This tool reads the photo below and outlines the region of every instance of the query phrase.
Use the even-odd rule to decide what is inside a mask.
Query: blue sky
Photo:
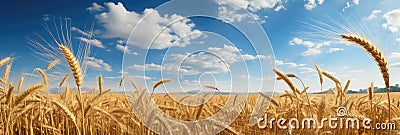
[[[383,0],[378,2],[370,0],[338,0],[334,1],[314,0],[281,1],[271,0],[234,0],[235,4],[231,2],[222,0],[214,0],[187,2],[180,0],[172,2],[151,0],[141,0],[137,1],[46,1],[38,2],[24,1],[6,2],[0,6],[2,20],[0,24],[1,57],[11,56],[17,59],[13,62],[12,77],[15,84],[22,75],[28,78],[33,84],[39,76],[32,70],[37,67],[46,68],[47,62],[36,58],[34,53],[30,49],[36,49],[28,43],[27,37],[35,40],[39,40],[35,33],[45,37],[48,41],[52,41],[43,26],[46,22],[53,28],[53,16],[57,22],[60,17],[71,19],[72,46],[77,50],[79,43],[92,43],[91,54],[87,62],[88,69],[85,79],[85,87],[91,88],[96,87],[96,79],[99,74],[103,76],[106,88],[117,88],[123,66],[126,75],[141,85],[148,84],[148,88],[162,77],[175,80],[171,84],[165,85],[168,91],[178,92],[199,89],[207,85],[215,85],[223,91],[243,92],[248,90],[253,91],[272,89],[273,77],[271,69],[275,66],[285,72],[294,73],[304,80],[307,85],[311,87],[310,92],[319,91],[319,84],[317,75],[312,64],[317,63],[320,67],[336,76],[344,83],[348,80],[353,80],[349,88],[355,90],[368,87],[371,81],[383,88],[383,82],[375,64],[369,56],[358,47],[354,45],[347,45],[338,42],[337,37],[321,30],[314,31],[307,23],[326,28],[316,22],[323,22],[339,28],[336,33],[342,32],[344,28],[332,23],[338,22],[349,28],[351,32],[362,34],[372,32],[365,38],[372,39],[388,58],[391,72],[391,84],[400,83],[400,50],[398,46],[400,39],[399,31],[400,23],[400,3],[395,0]],[[61,65],[48,73],[52,81],[51,86],[56,86],[64,74],[61,72],[70,72]],[[277,92],[288,88],[282,82],[276,82]],[[85,37],[93,23],[94,29],[92,38]],[[324,89],[332,88],[334,84],[325,80]],[[152,47],[148,48],[149,43],[161,30]],[[209,16],[196,16],[196,14],[206,14]],[[364,23],[369,27],[361,27]],[[362,30],[354,30],[357,28],[365,28]],[[137,23],[137,29],[132,30]],[[146,66],[146,71],[141,70]]]

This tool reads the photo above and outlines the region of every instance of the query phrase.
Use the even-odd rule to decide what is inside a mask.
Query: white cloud
[[[275,64],[279,66],[286,66],[288,68],[292,68],[303,67],[306,65],[304,64],[297,64],[293,62],[285,62],[281,60],[275,60]]]
[[[248,14],[240,14],[236,12],[238,11],[234,10],[228,8],[230,7],[225,6],[221,6],[219,7],[218,8],[218,17],[228,22],[241,22],[244,18],[249,17]]]
[[[129,49],[130,48],[125,48],[125,46],[118,44],[117,44],[115,48],[120,51],[126,53],[135,55],[139,55],[139,53],[137,52],[135,52]]]
[[[390,53],[390,56],[388,57],[393,58],[400,58],[400,52],[394,52]]]
[[[348,72],[353,73],[360,73],[364,71],[365,70],[351,70]]]
[[[237,47],[228,45],[224,45],[224,47],[222,48],[214,47],[210,47],[206,50],[217,53],[220,56],[226,61],[229,63],[240,62],[238,61],[249,60],[255,60],[257,57],[261,59],[265,58],[269,58],[272,56],[257,55],[253,56],[255,55],[246,54],[240,55],[240,51]]]
[[[89,37],[93,36],[91,34],[80,29],[75,27],[71,27],[71,30],[74,31],[78,32],[78,33],[83,35],[84,36]]]
[[[137,65],[137,64],[130,66],[130,68],[141,71],[147,70],[148,71],[160,71],[162,67],[161,65],[153,64],[155,63],[152,63],[148,64],[143,65],[145,66],[141,65]]]
[[[399,42],[400,42],[400,38],[396,38],[396,41]]]
[[[392,67],[395,68],[400,68],[400,62],[397,62],[389,65]]]
[[[140,48],[147,49],[152,42],[152,49],[162,49],[167,48],[172,46],[176,46],[183,47],[191,43],[190,41],[201,36],[202,32],[193,28],[195,25],[189,19],[179,15],[174,14],[172,15],[161,15],[157,10],[153,9],[145,9],[142,14],[127,10],[122,3],[115,4],[111,2],[104,4],[109,11],[96,15],[95,17],[103,28],[104,28],[103,37],[108,38],[121,38],[127,40],[129,35],[131,31],[138,22],[142,21],[135,31],[134,35],[130,39],[128,44],[140,47]],[[167,24],[172,23],[170,22],[174,22],[173,24],[163,29]],[[157,39],[153,42],[153,38],[157,36]],[[142,17],[146,16],[146,18]]]
[[[273,10],[276,12],[277,12],[283,9],[283,10],[287,10],[283,5],[279,5]]]
[[[324,0],[319,0],[317,1],[318,3],[317,2],[316,4],[316,0],[308,0],[308,1],[304,6],[307,10],[311,10],[315,8],[316,6],[317,8],[317,4],[320,5],[322,5],[324,2]]]
[[[101,48],[105,48],[105,47],[100,40],[94,39],[90,39],[82,37],[78,37],[78,39],[82,41],[95,46]]]
[[[234,0],[230,1],[224,0],[215,0],[215,2],[219,5],[218,10],[218,17],[228,22],[239,22],[243,20],[244,18],[248,18],[250,22],[260,21],[261,23],[265,23],[265,20],[260,20],[261,18],[257,15],[253,14],[253,13],[263,9],[270,9],[275,8],[274,11],[280,11],[281,9],[285,9],[284,5],[282,4],[283,0]],[[244,12],[240,12],[241,8],[249,10],[251,13]]]
[[[350,2],[346,2],[346,6],[342,9],[343,12],[347,9],[351,7],[353,5],[350,5]]]
[[[381,10],[373,10],[371,14],[366,18],[364,19],[366,20],[370,20],[376,18],[378,14],[382,12]]]
[[[353,3],[356,5],[358,5],[360,1],[361,0],[353,0]]]
[[[95,70],[100,70],[104,71],[109,72],[113,71],[111,65],[108,65],[110,64],[104,62],[102,59],[98,59],[93,57],[88,57],[87,60],[88,67]]]
[[[280,60],[275,60],[275,64],[279,66],[280,65],[284,65],[284,62]]]
[[[247,9],[253,12],[260,11],[258,10],[265,9],[273,8],[277,5],[281,5],[282,1],[280,0],[233,0],[229,1],[223,0],[215,0],[216,3],[220,5],[227,5],[232,7],[236,7],[238,6],[242,8]]]
[[[304,52],[301,53],[302,56],[313,56],[321,54],[321,51],[317,49],[313,48],[308,48],[308,50]]]
[[[322,53],[320,49],[325,46],[328,46],[332,43],[328,41],[317,43],[310,41],[306,41],[296,37],[289,41],[289,45],[298,45],[307,47],[307,50],[301,53],[302,56],[310,56],[317,55]]]
[[[105,8],[100,5],[96,3],[92,3],[91,7],[88,7],[87,10],[92,12],[96,12],[103,11]]]
[[[314,72],[315,70],[311,68],[307,67],[300,67],[299,70],[300,68],[300,73],[304,73],[302,74],[307,73]]]
[[[161,70],[166,73],[171,74],[175,74],[179,72],[183,75],[194,75],[207,72],[216,74],[221,73],[225,73],[229,71],[229,65],[235,63],[250,60],[255,60],[258,58],[263,59],[267,58],[271,58],[273,56],[255,55],[245,54],[241,54],[239,49],[233,46],[229,45],[223,45],[225,46],[220,48],[218,47],[210,47],[207,49],[211,53],[201,52],[193,54],[189,53],[181,54],[171,54],[165,57],[166,61],[163,62],[163,65],[160,65],[152,63],[143,65],[134,65],[130,66],[131,69],[138,70],[144,70],[145,67],[147,71],[148,70],[159,71]],[[214,54],[218,54],[218,56],[212,55]],[[183,62],[181,63],[175,63],[177,62]]]
[[[383,15],[383,19],[384,17],[386,21],[386,23],[382,24],[382,28],[383,27],[390,30],[390,31],[394,33],[397,32],[398,32],[400,25],[400,9],[394,9],[396,10],[392,10],[388,12]]]
[[[345,49],[341,48],[329,48],[328,54],[329,53],[338,52],[339,51],[343,51]]]

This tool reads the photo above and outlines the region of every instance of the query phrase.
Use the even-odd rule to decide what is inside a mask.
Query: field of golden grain
[[[48,95],[38,90],[18,104],[17,100],[25,93],[14,95],[14,102],[9,102],[7,97],[2,97],[1,126],[1,134],[92,134],[153,134],[135,115],[131,110],[131,107],[124,94],[82,94],[83,103],[79,101],[79,96],[75,92],[69,91],[62,94],[56,94]],[[309,107],[305,98],[292,98],[283,94],[278,94],[273,96],[276,101],[268,107],[263,109],[267,113],[269,117],[284,118],[300,118],[309,117],[310,114],[316,118],[336,116],[336,107],[335,103],[336,97],[334,94],[327,94],[324,102],[321,94],[308,94],[311,105]],[[251,126],[248,125],[250,116],[259,94],[248,95],[246,104],[240,114],[230,126],[218,134],[322,134],[387,134],[389,130],[349,129],[331,129],[327,128],[321,129],[285,130],[279,129],[275,126],[272,128],[260,129],[257,125]],[[227,100],[229,95],[213,95],[200,110],[200,106],[187,106],[177,103],[167,95],[153,95],[154,101],[158,104],[160,109],[168,115],[176,119],[187,121],[195,121],[199,119],[205,119],[210,117],[219,111],[225,106],[229,106]],[[361,119],[367,117],[373,119],[373,122],[387,122],[387,105],[384,94],[374,94],[371,102],[368,98],[368,94],[352,94],[347,95],[343,105],[349,109],[348,117],[356,117]],[[392,93],[393,103],[397,104],[391,107],[396,117],[399,113],[399,105],[400,93]],[[178,128],[172,133],[177,134],[182,134],[187,132]],[[81,104],[85,106],[83,117],[80,108]],[[187,131],[193,134],[201,134],[196,131]],[[396,134],[399,132],[393,129],[391,134]],[[161,125],[160,128],[168,128]],[[167,123],[171,125],[177,123]],[[307,110],[310,109],[311,113]]]
[[[153,95],[154,89],[164,83],[168,83],[173,80],[161,80],[154,85],[153,89],[148,91],[144,88],[135,84],[134,80],[126,80],[123,76],[118,86],[122,87],[124,80],[131,83],[131,88],[137,92],[126,95],[113,94],[113,89],[103,89],[102,77],[98,76],[98,88],[90,90],[82,90],[84,73],[81,63],[83,59],[78,60],[71,50],[71,46],[61,44],[57,42],[57,47],[53,46],[52,50],[58,50],[62,57],[49,63],[47,67],[34,69],[42,79],[39,83],[31,86],[24,86],[24,76],[17,82],[10,82],[9,76],[14,58],[7,57],[0,60],[0,67],[5,66],[4,73],[0,80],[1,85],[0,90],[0,134],[10,135],[15,134],[61,134],[74,135],[97,134],[156,134],[150,128],[161,134],[208,134],[212,133],[225,134],[358,134],[366,135],[383,134],[399,134],[399,130],[374,130],[362,128],[356,129],[330,128],[326,126],[316,129],[297,129],[293,128],[279,129],[278,126],[262,129],[255,125],[249,126],[249,121],[257,120],[266,114],[271,118],[299,119],[312,118],[320,122],[323,118],[337,117],[339,108],[344,107],[347,111],[343,118],[356,118],[363,120],[368,118],[372,120],[371,125],[378,123],[393,123],[399,126],[400,114],[400,94],[387,92],[386,94],[373,93],[373,83],[369,86],[367,94],[346,94],[350,85],[350,80],[344,84],[332,75],[322,70],[316,64],[315,67],[318,72],[322,92],[322,84],[327,81],[335,82],[335,88],[329,90],[332,94],[316,95],[307,93],[308,87],[304,84],[300,87],[295,86],[292,80],[302,80],[294,74],[287,74],[277,69],[273,69],[277,76],[277,80],[285,82],[290,90],[285,90],[285,93],[271,96],[262,93],[250,95],[213,95],[209,94],[191,95],[175,95],[173,100],[170,95]],[[380,70],[386,89],[390,89],[388,66],[387,60],[375,46],[361,37],[350,35],[341,35],[344,39],[357,44],[364,48],[369,55],[373,58]],[[65,89],[59,94],[49,94],[48,84],[52,81],[45,74],[59,63],[63,58],[71,73],[66,73],[59,85],[59,89]],[[69,79],[70,74],[76,85],[70,86],[64,83]],[[195,103],[199,105],[191,106],[185,105],[179,102]],[[215,86],[207,86],[211,89],[218,90]],[[228,120],[234,120],[231,124]]]

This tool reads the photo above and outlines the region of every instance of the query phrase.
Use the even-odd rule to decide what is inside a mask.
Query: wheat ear
[[[120,81],[119,83],[119,87],[121,87],[125,79],[125,76],[123,76]]]
[[[102,77],[100,74],[98,77],[98,82],[99,92],[102,93]]]
[[[4,59],[0,60],[0,67],[7,63],[8,62],[12,60],[12,58],[10,57],[5,57],[7,58],[2,58]]]
[[[373,97],[373,89],[374,85],[373,82],[371,82],[370,87],[368,89],[368,93],[369,97],[368,95],[370,101],[372,101]]]
[[[354,42],[363,47],[366,52],[373,58],[379,68],[382,75],[383,79],[385,83],[388,101],[389,109],[388,114],[389,112],[389,121],[390,123],[391,112],[390,95],[389,74],[389,70],[387,60],[383,55],[383,53],[379,50],[370,42],[358,36],[345,34],[341,34],[340,36],[345,39],[346,39],[351,42]]]
[[[68,47],[64,45],[59,45],[59,48],[64,55],[64,56],[67,60],[74,77],[76,84],[78,86],[78,90],[80,93],[80,87],[82,83],[83,79],[83,77],[82,73],[81,68],[76,58]]]
[[[204,87],[215,90],[220,91],[217,87],[213,86],[210,86],[208,85]]]
[[[43,87],[43,84],[37,84],[33,86],[24,91],[23,93],[17,96],[15,101],[13,105],[15,106],[22,102],[22,101],[32,93],[37,90]]]
[[[139,90],[136,84],[133,80],[130,80],[131,85],[137,90],[135,91],[139,91]]]
[[[77,133],[80,133],[79,128],[77,124],[76,118],[74,114],[64,105],[60,103],[57,101],[53,100],[52,103],[55,105],[62,111],[71,119],[75,126],[77,130]]]
[[[49,64],[46,68],[46,71],[49,71],[50,70],[58,64],[59,64],[59,60],[57,59],[55,60],[50,63]]]
[[[14,87],[11,83],[9,86],[9,89],[7,95],[6,104],[9,104],[12,98],[13,93],[14,89]]]
[[[48,85],[48,81],[47,77],[45,73],[42,69],[38,68],[36,68],[35,71],[37,71],[41,76],[43,80],[45,85]]]
[[[173,80],[167,79],[165,80],[161,80],[154,84],[153,89],[151,95],[153,95],[155,88],[157,88],[159,85],[170,82]]]
[[[3,86],[6,87],[7,82],[8,84],[9,74],[11,70],[11,64],[9,64],[8,66],[7,64],[4,75],[3,79],[2,83],[3,81]]]
[[[24,77],[21,77],[19,81],[18,90],[17,88],[17,93],[20,93],[21,89],[22,91],[22,86],[24,81]]]
[[[297,89],[294,85],[292,81],[290,80],[286,74],[281,71],[277,69],[273,69],[273,71],[277,74],[279,78],[283,78],[282,79],[290,88],[295,94],[296,92],[299,93]]]
[[[66,74],[62,80],[59,85],[59,87],[62,87],[64,83],[68,80],[69,76],[69,74]]]

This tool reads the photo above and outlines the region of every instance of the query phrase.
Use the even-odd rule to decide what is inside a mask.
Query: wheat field
[[[332,134],[361,134],[365,135],[384,134],[400,134],[399,130],[374,130],[362,128],[356,129],[333,129],[326,127],[315,129],[280,129],[276,126],[269,128],[260,128],[256,125],[249,125],[249,120],[259,118],[266,114],[270,117],[292,119],[314,118],[319,121],[325,118],[336,116],[338,108],[345,107],[348,111],[345,117],[363,119],[370,118],[373,124],[378,123],[392,123],[399,124],[400,116],[400,94],[387,91],[386,95],[373,92],[373,83],[369,86],[367,94],[347,94],[351,81],[349,80],[344,84],[333,75],[321,69],[315,64],[322,92],[322,84],[328,81],[334,82],[335,88],[330,89],[330,94],[307,94],[308,87],[304,84],[300,87],[296,86],[291,80],[302,80],[294,74],[287,74],[277,69],[273,69],[277,76],[276,80],[285,82],[290,90],[285,90],[285,94],[266,95],[262,93],[246,95],[213,95],[209,94],[189,95],[175,95],[179,99],[173,99],[169,94],[153,94],[154,90],[159,86],[174,80],[161,80],[155,84],[153,88],[149,90],[135,84],[134,80],[125,80],[124,76],[118,84],[121,88],[125,81],[130,82],[131,88],[136,92],[126,94],[115,94],[113,89],[103,89],[103,81],[102,76],[98,76],[98,88],[86,90],[82,89],[84,76],[83,70],[80,62],[68,46],[58,44],[58,48],[66,62],[71,72],[67,72],[61,82],[53,82],[45,73],[60,63],[59,58],[52,61],[43,69],[37,67],[34,71],[38,73],[42,79],[39,83],[31,86],[25,86],[24,77],[19,78],[19,82],[10,82],[10,74],[14,60],[11,56],[0,59],[0,67],[5,67],[1,78],[0,97],[1,106],[0,119],[0,134],[10,135],[17,134],[63,134],[74,135],[97,134],[157,134],[148,128],[157,130],[161,134],[207,134],[211,133],[226,134]],[[389,76],[387,60],[375,46],[366,40],[352,35],[341,35],[344,39],[362,46],[378,65],[387,89],[389,89]],[[61,94],[49,94],[48,83],[59,83],[59,89],[64,89]],[[189,100],[189,102],[200,101],[197,106],[189,106],[180,103],[176,100],[182,101]],[[71,86],[65,83],[71,74],[76,85]],[[234,118],[233,122],[227,124],[224,119]],[[259,113],[252,113],[257,105]],[[213,86],[206,87],[218,91],[219,89]],[[219,114],[220,119],[210,118]],[[152,101],[158,106],[149,106]],[[201,123],[200,120],[208,120],[208,123]],[[257,102],[259,98],[267,102]],[[185,122],[196,122],[190,125]],[[223,130],[219,133],[218,128]]]

